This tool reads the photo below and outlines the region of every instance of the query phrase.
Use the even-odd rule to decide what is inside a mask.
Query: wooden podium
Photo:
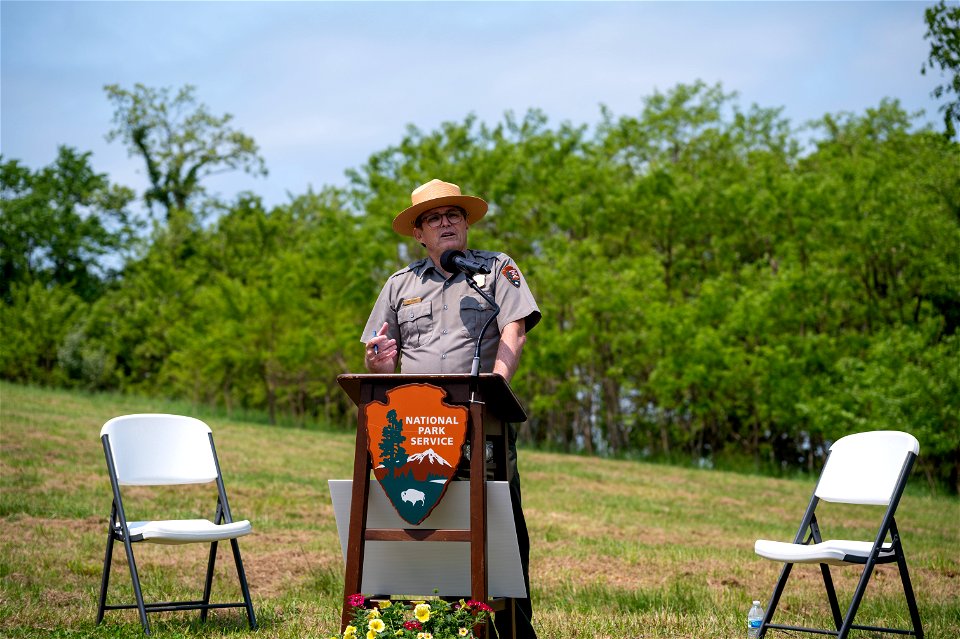
[[[338,376],[338,383],[359,409],[356,441],[341,623],[341,632],[349,622],[351,610],[346,598],[361,591],[365,542],[370,541],[434,541],[470,543],[471,599],[490,603],[496,613],[508,617],[511,630],[515,628],[514,600],[505,597],[488,602],[486,479],[508,482],[508,441],[507,424],[526,421],[526,414],[505,379],[495,374],[407,375],[358,374]],[[366,526],[372,461],[368,448],[365,406],[372,402],[386,402],[387,391],[410,384],[430,384],[444,389],[447,394],[447,403],[466,407],[468,411],[467,438],[471,452],[469,461],[463,460],[458,468],[458,476],[469,476],[470,487],[469,529],[419,529],[391,528],[371,529]],[[489,478],[486,452],[488,439],[493,445],[492,469]]]

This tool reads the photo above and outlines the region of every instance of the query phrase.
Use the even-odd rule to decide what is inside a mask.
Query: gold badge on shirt
[[[474,281],[479,287],[483,287],[485,283],[485,275],[481,273],[477,273],[472,276]]]
[[[415,297],[415,298],[406,299],[402,301],[402,306],[406,306],[421,302],[423,298],[419,297]]]

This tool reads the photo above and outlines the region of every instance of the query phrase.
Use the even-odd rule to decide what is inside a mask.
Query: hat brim
[[[415,223],[418,216],[424,212],[442,206],[458,206],[465,211],[467,224],[472,225],[483,217],[489,208],[485,200],[477,197],[461,195],[454,195],[431,199],[409,207],[397,215],[393,222],[393,230],[401,235],[412,237]]]

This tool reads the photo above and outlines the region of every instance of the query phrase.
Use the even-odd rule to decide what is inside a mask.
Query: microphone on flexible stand
[[[462,251],[454,250],[451,249],[444,252],[441,256],[440,262],[443,269],[451,273],[459,271],[470,274],[489,274],[490,270],[485,264],[466,257]]]
[[[455,250],[447,250],[441,255],[440,264],[444,270],[451,273],[462,272],[466,275],[467,283],[485,300],[490,304],[495,311],[484,324],[478,337],[470,375],[475,377],[479,375],[481,343],[484,335],[491,322],[496,318],[500,311],[499,305],[482,291],[471,275],[478,274],[489,274],[490,270],[485,264],[466,257],[463,252]]]

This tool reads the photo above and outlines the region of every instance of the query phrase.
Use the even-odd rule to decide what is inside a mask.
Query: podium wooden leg
[[[487,528],[486,513],[486,450],[483,420],[483,407],[482,403],[472,402],[470,407],[471,445],[470,488],[471,570],[471,590],[473,600],[487,603],[487,572],[486,549]],[[489,622],[476,630],[481,638],[488,636]]]
[[[362,573],[365,542],[368,498],[369,497],[371,461],[367,445],[367,422],[365,412],[362,407],[358,413],[358,421],[356,441],[350,517],[341,620],[341,633],[351,620],[351,609],[347,601],[348,596],[360,592],[362,587]],[[362,394],[362,406],[372,401],[372,388],[366,388]]]

